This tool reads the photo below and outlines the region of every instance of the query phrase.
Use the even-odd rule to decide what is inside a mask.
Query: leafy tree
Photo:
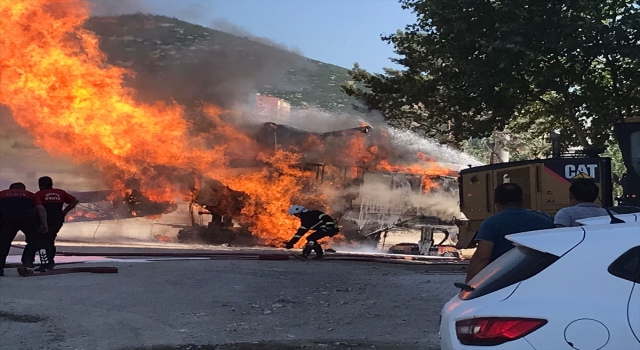
[[[446,131],[457,144],[471,137],[478,138],[488,137],[493,131],[507,128],[514,133],[534,131],[541,135],[559,129],[563,146],[603,147],[611,136],[611,125],[618,118],[640,114],[640,0],[400,0],[402,7],[416,14],[417,23],[406,25],[406,30],[381,38],[394,45],[399,58],[392,60],[404,67],[400,70],[385,69],[384,74],[371,74],[355,64],[350,73],[355,83],[342,84],[343,91],[357,98],[366,108],[379,110],[392,124],[422,129],[433,136]]]
[[[490,150],[487,145],[488,139],[486,138],[480,139],[476,139],[472,138],[467,140],[462,141],[461,146],[464,152],[472,156],[481,162],[488,164],[490,161]]]
[[[623,193],[621,183],[622,176],[627,172],[623,161],[621,152],[618,144],[610,141],[607,144],[608,147],[603,155],[607,157],[611,158],[612,165],[613,185],[613,193],[614,197],[620,197]]]

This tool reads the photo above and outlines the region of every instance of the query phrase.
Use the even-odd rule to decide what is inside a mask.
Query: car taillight
[[[480,317],[470,319],[460,320],[456,322],[456,334],[459,341],[465,345],[497,345],[521,338],[545,325],[548,321],[543,319],[524,318],[502,317]]]

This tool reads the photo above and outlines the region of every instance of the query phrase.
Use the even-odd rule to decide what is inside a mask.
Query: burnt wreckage
[[[400,244],[388,250],[394,253],[455,256],[459,254],[454,247],[457,236],[457,219],[444,220],[435,215],[429,206],[422,206],[417,198],[424,195],[423,180],[425,175],[385,171],[370,169],[363,165],[346,165],[338,160],[333,161],[330,146],[316,153],[318,142],[325,146],[332,144],[347,148],[351,139],[368,136],[372,130],[370,125],[324,133],[314,133],[284,125],[269,122],[263,124],[254,137],[260,146],[274,151],[280,148],[294,147],[305,155],[297,166],[300,170],[312,173],[313,183],[303,190],[312,193],[322,186],[329,186],[336,189],[341,198],[334,199],[329,214],[338,220],[342,233],[348,240],[365,242],[373,246],[383,245],[389,231],[418,231],[420,236],[419,244]],[[246,225],[233,219],[239,217],[248,197],[245,193],[235,191],[216,180],[204,178],[189,207],[193,225],[178,232],[178,241],[216,244],[251,245],[261,244],[259,239],[251,235]],[[457,190],[457,176],[427,176],[438,185],[429,192],[444,192],[454,195]],[[230,166],[239,173],[257,171],[270,165],[255,159],[230,161]],[[433,235],[439,231],[444,238],[435,241]],[[384,191],[376,191],[375,186],[382,186]],[[202,216],[210,216],[210,220],[204,220]],[[332,171],[328,171],[327,165],[332,165]]]
[[[99,191],[69,192],[81,202],[67,219],[74,222],[125,219],[139,217],[159,215],[170,213],[176,211],[178,207],[177,203],[165,202],[159,202],[153,201],[147,198],[138,190],[133,187],[128,189],[120,196],[114,196],[112,191],[107,190]]]

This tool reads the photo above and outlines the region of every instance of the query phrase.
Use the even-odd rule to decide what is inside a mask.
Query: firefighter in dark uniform
[[[301,225],[293,237],[286,245],[286,249],[290,249],[310,230],[316,231],[306,237],[307,243],[303,249],[301,256],[305,258],[310,254],[312,250],[316,253],[315,259],[319,259],[323,257],[323,249],[317,241],[325,237],[334,237],[339,231],[337,223],[327,214],[318,210],[313,210],[309,211],[305,208],[299,205],[293,205],[288,209],[288,214],[298,217],[301,221]]]
[[[45,249],[47,257],[48,264],[40,267],[40,270],[46,270],[54,267],[55,261],[54,262],[56,251],[55,242],[57,235],[62,227],[66,216],[70,211],[74,209],[79,202],[75,197],[60,189],[53,188],[53,181],[49,176],[40,177],[38,181],[40,190],[35,194],[41,202],[47,213],[47,225],[49,229],[47,233],[41,236],[40,247]],[[35,254],[31,261],[35,260]],[[66,207],[62,208],[65,203]]]
[[[41,234],[48,231],[46,212],[40,201],[35,194],[26,190],[26,186],[21,183],[14,183],[6,190],[0,191],[0,276],[4,276],[4,268],[11,246],[13,240],[19,231],[23,232],[27,243],[22,256],[22,262],[25,266],[32,267],[27,258],[31,254],[35,255],[36,248],[35,243]],[[38,222],[37,217],[40,217],[40,232],[38,232]]]

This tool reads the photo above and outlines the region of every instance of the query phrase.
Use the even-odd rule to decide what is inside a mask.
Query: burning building
[[[287,240],[297,227],[298,219],[286,215],[287,208],[294,203],[320,208],[356,224],[354,229],[344,228],[345,234],[351,237],[363,236],[362,220],[351,220],[353,213],[375,213],[370,200],[362,196],[364,185],[378,173],[395,174],[394,184],[402,173],[410,187],[397,187],[422,196],[443,187],[439,181],[456,173],[420,153],[399,152],[384,128],[372,128],[367,125],[321,133],[292,128],[279,121],[288,119],[289,105],[284,101],[268,96],[256,95],[256,108],[276,110],[275,119],[268,123],[249,123],[235,111],[226,110],[203,101],[196,109],[171,102],[142,103],[136,99],[136,93],[125,83],[130,70],[108,64],[98,45],[100,38],[80,25],[90,16],[87,4],[84,0],[17,0],[0,3],[0,47],[0,102],[9,108],[15,121],[33,136],[37,145],[53,156],[65,156],[98,169],[111,189],[105,197],[114,209],[102,209],[99,218],[146,217],[176,212],[177,204],[189,203],[192,227],[182,231],[184,239],[203,238],[202,232],[231,237],[247,237],[253,244],[278,245]],[[402,215],[394,212],[382,213],[370,222],[390,222],[407,215],[426,214],[429,208],[415,208],[415,201],[377,207],[405,206]],[[195,217],[211,216],[206,225],[198,225]],[[203,231],[200,226],[214,229]]]

